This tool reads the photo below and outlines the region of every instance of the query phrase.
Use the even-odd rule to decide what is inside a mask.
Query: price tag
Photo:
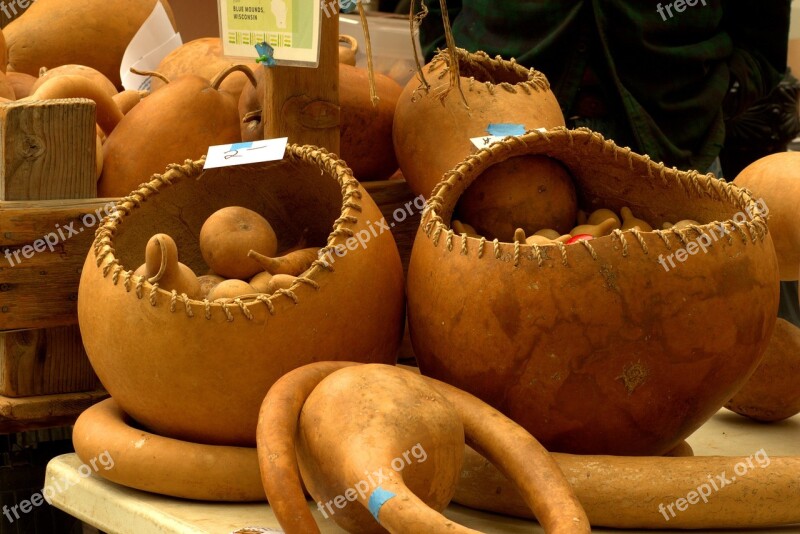
[[[223,46],[223,55],[231,58],[252,60],[257,58],[256,45],[265,42],[274,49],[274,59],[278,65],[302,66],[314,68],[318,67],[321,29],[321,8],[318,0],[217,0],[219,11],[220,33]]]
[[[287,145],[288,137],[274,139],[215,146],[210,147],[207,154],[204,169],[210,169],[231,166],[279,160],[283,159]]]
[[[504,139],[504,137],[487,135],[482,137],[471,138],[471,142],[479,149],[483,149],[500,140]]]
[[[487,130],[490,134],[485,136],[472,138],[469,140],[479,149],[483,149],[494,143],[502,140],[509,136],[518,136],[525,133],[524,127],[520,125],[505,125],[491,124]],[[547,132],[546,128],[537,128],[536,131]]]

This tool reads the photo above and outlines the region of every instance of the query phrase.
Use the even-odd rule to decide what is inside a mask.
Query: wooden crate
[[[95,138],[95,105],[91,100],[71,99],[40,102],[16,102],[0,105],[0,252],[0,353],[0,394],[9,397],[64,393],[97,389],[100,385],[90,367],[81,342],[75,314],[80,269],[91,242],[92,231],[82,226],[84,213],[94,214],[96,201],[75,200],[96,197]]]

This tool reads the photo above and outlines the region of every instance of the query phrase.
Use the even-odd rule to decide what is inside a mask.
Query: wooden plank
[[[94,373],[85,352],[77,325],[64,327],[21,331],[0,337],[0,394],[9,397],[20,397],[60,392],[91,391],[102,387],[99,380]]]
[[[54,206],[28,206],[19,210],[7,204],[0,211],[0,233],[5,244],[3,261],[9,263],[0,270],[0,320],[9,319],[1,328],[33,328],[50,324],[74,324],[80,270],[90,245],[92,232],[86,230],[98,223],[93,215],[91,225],[69,204]],[[95,104],[87,98],[36,102],[16,102],[0,105],[0,201],[45,201],[96,197],[96,149]],[[0,389],[8,394],[63,393],[94,388],[98,384],[82,346],[77,325],[56,329],[0,332]],[[53,424],[62,420],[76,401],[45,398],[28,404],[4,404],[0,399],[0,418],[19,420],[13,414],[23,414],[26,422],[5,425],[20,429],[30,425]]]
[[[262,122],[265,126],[265,138],[288,137],[291,143],[307,144],[325,148],[334,153],[339,153],[339,85],[338,40],[339,30],[338,11],[329,17],[320,14],[321,26],[319,65],[316,69],[297,67],[271,67],[266,69],[266,81],[264,85]]]
[[[6,433],[71,424],[86,408],[108,397],[108,393],[104,390],[97,391],[17,398],[10,398],[0,395],[0,433]]]
[[[63,100],[27,101],[12,102],[0,105],[0,200],[38,200],[96,197],[96,173],[95,152],[96,148],[95,103],[84,98]]]
[[[0,202],[0,331],[27,328],[38,328],[76,324],[77,293],[81,270],[92,241],[99,216],[109,213],[113,205],[112,199]],[[51,252],[48,242],[53,243]]]

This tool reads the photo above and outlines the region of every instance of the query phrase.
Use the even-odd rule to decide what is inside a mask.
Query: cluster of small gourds
[[[571,244],[584,240],[589,240],[610,234],[614,230],[619,229],[623,231],[635,228],[642,232],[653,231],[652,225],[634,215],[629,207],[623,207],[620,212],[621,218],[612,210],[604,208],[598,209],[587,215],[584,211],[578,210],[577,225],[569,233],[561,235],[558,231],[549,228],[537,230],[533,235],[528,236],[523,228],[517,228],[514,234],[514,241],[530,245],[545,245],[557,243]],[[452,229],[457,233],[477,238],[481,237],[473,226],[458,220],[452,220]],[[677,224],[683,227],[697,222],[685,220]],[[664,228],[672,227],[671,223],[665,223]]]
[[[192,299],[225,302],[247,295],[271,294],[281,289],[289,289],[301,274],[307,270],[318,257],[319,248],[306,247],[305,232],[296,246],[285,251],[283,255],[276,257],[278,240],[269,222],[259,214],[245,208],[233,206],[216,211],[204,222],[200,234],[200,248],[203,258],[211,269],[207,274],[198,276],[189,267],[178,260],[178,251],[176,241],[168,234],[157,234],[151,237],[145,248],[145,262],[134,272],[134,276],[142,276],[151,284],[157,283],[161,289],[184,294]]]

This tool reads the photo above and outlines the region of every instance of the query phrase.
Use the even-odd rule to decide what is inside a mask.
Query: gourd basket
[[[524,67],[512,59],[492,58],[483,51],[473,52],[456,48],[454,61],[447,50],[442,50],[408,82],[398,100],[393,121],[393,140],[397,160],[410,188],[415,194],[427,196],[445,173],[474,151],[474,146],[470,139],[490,134],[492,123],[520,125],[530,130],[542,127],[547,129],[565,125],[563,113],[545,75],[534,69]],[[454,63],[460,75],[460,88],[450,87]]]
[[[407,293],[410,336],[422,372],[473,393],[520,423],[550,450],[591,454],[657,455],[664,454],[704,423],[740,388],[759,362],[773,329],[778,302],[778,274],[776,257],[761,206],[743,190],[708,175],[666,168],[587,129],[559,128],[508,138],[470,156],[447,174],[434,190],[414,244],[408,272]],[[620,231],[589,241],[541,246],[493,241],[454,233],[449,224],[457,202],[468,186],[492,165],[523,155],[545,155],[562,162],[573,177],[580,206],[585,210],[630,206],[635,214],[659,229],[664,222],[691,219],[702,223],[683,230]],[[698,239],[711,242],[700,251]]]
[[[203,171],[203,160],[174,165],[117,203],[117,212],[100,225],[82,272],[78,300],[78,317],[87,354],[102,383],[124,411],[148,429],[160,435],[199,443],[254,446],[259,406],[272,383],[291,369],[319,360],[351,360],[394,364],[402,332],[404,311],[403,274],[398,251],[391,233],[377,230],[383,215],[343,162],[316,147],[288,145],[283,161],[207,170]],[[179,259],[200,275],[209,271],[199,251],[199,231],[206,218],[219,208],[236,205],[252,209],[269,219],[279,239],[279,251],[295,245],[305,229],[308,246],[325,245],[321,252],[326,261],[317,260],[289,289],[241,298],[225,304],[196,300],[155,286],[132,272],[143,262],[146,242],[154,233],[168,233],[178,243]],[[366,245],[346,248],[348,238],[359,235]]]

